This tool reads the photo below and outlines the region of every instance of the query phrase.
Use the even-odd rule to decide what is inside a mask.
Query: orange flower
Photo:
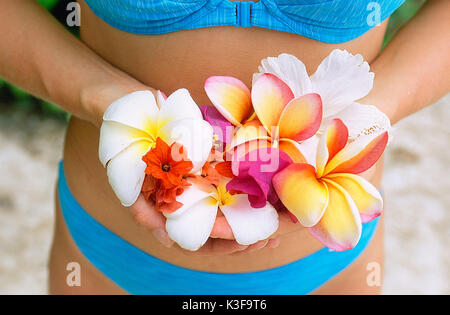
[[[224,161],[226,162],[221,162],[217,164],[215,168],[219,174],[225,177],[231,178],[235,177],[232,171],[232,162],[230,161]]]
[[[176,197],[180,195],[184,192],[184,187],[191,185],[186,181],[185,177],[192,176],[189,172],[193,167],[193,163],[186,158],[186,154],[183,147],[177,143],[173,143],[170,147],[163,141],[159,138],[157,138],[155,147],[148,152],[142,159],[148,165],[145,171],[146,175],[142,188],[142,192],[145,198],[154,202],[157,210],[166,213],[171,213],[179,209],[183,204],[177,201]],[[174,159],[172,153],[177,153],[179,158]]]
[[[155,203],[156,210],[165,213],[171,213],[179,209],[183,204],[177,201],[176,197],[180,195],[184,192],[184,187],[189,185],[187,181],[183,181],[184,185],[175,187],[170,189],[166,189],[162,187],[162,183],[160,179],[157,179],[149,175],[146,175],[142,188],[142,192],[145,199],[152,201]]]
[[[191,181],[196,184],[202,187],[205,187],[206,191],[210,185],[213,185],[218,186],[220,181],[220,175],[218,171],[212,166],[210,162],[206,162],[203,167],[202,170],[201,175],[197,175],[192,177]]]
[[[145,154],[142,159],[147,165],[145,173],[157,179],[160,179],[164,188],[168,189],[172,189],[178,186],[183,186],[183,176],[188,175],[193,168],[193,163],[187,159],[183,146],[177,143],[173,143],[170,147],[161,139],[157,138],[155,147]],[[176,153],[177,155],[176,159],[173,158],[172,153]]]

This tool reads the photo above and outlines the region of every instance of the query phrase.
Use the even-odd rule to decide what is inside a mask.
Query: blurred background
[[[450,193],[450,177],[444,172],[449,170],[450,150],[446,147],[449,143],[450,94],[435,104],[397,124],[394,130],[394,139],[386,156],[386,170],[384,179],[386,235],[385,241],[386,247],[384,294],[450,294]],[[53,223],[54,187],[57,174],[57,164],[61,158],[64,134],[69,115],[53,104],[37,99],[0,78],[0,294],[45,294],[47,283],[47,258],[51,242]],[[425,0],[408,0],[391,18],[385,41],[385,46],[392,38],[398,29],[414,15]],[[65,25],[67,0],[37,0]],[[68,30],[78,37],[76,27]]]

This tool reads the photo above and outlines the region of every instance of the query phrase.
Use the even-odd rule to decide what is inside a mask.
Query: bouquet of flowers
[[[383,153],[387,144],[391,127],[389,119],[374,106],[356,103],[372,90],[374,75],[361,55],[353,55],[343,50],[334,50],[320,65],[313,75],[309,76],[303,63],[294,56],[287,54],[264,59],[254,75],[251,89],[236,77],[214,76],[207,79],[204,88],[212,104],[198,107],[186,89],[179,89],[168,97],[158,90],[156,97],[149,91],[134,92],[108,106],[101,129],[99,149],[100,162],[106,167],[110,185],[124,206],[132,206],[141,192],[166,218],[166,228],[170,237],[184,249],[197,250],[207,241],[218,216],[224,216],[239,244],[248,245],[270,237],[278,228],[278,212],[288,210],[293,220],[308,228],[312,235],[329,248],[338,251],[351,249],[359,242],[362,224],[380,216],[383,206],[382,197],[375,187],[359,175],[373,166]]]

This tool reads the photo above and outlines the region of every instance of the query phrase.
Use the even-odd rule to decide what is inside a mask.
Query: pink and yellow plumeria
[[[260,75],[254,83],[250,94],[247,87],[240,80],[230,77],[210,77],[205,83],[205,89],[212,102],[219,112],[233,124],[239,127],[234,134],[228,149],[232,149],[244,144],[258,142],[258,147],[265,146],[278,147],[287,153],[295,161],[300,162],[305,161],[303,156],[298,147],[298,142],[305,140],[313,136],[319,129],[322,117],[322,103],[319,95],[312,93],[295,98],[293,93],[289,86],[276,76],[269,73]],[[252,112],[252,107],[257,117],[244,122]]]
[[[348,250],[356,246],[361,235],[361,223],[368,222],[381,214],[383,204],[381,196],[377,189],[367,181],[358,175],[373,166],[382,154],[387,144],[388,138],[387,132],[383,132],[377,135],[363,135],[352,142],[348,142],[348,128],[338,119],[334,119],[329,123],[319,141],[315,167],[306,163],[294,163],[284,169],[273,177],[273,185],[280,199],[290,212],[294,214],[302,225],[310,228],[310,232],[325,245],[331,249],[338,251]]]

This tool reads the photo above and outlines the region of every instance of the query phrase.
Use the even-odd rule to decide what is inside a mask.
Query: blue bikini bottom
[[[341,252],[335,252],[325,248],[299,260],[282,266],[262,271],[243,273],[219,273],[196,271],[171,264],[152,256],[129,243],[103,226],[86,212],[75,199],[71,193],[66,181],[62,161],[59,167],[58,191],[61,209],[69,231],[75,243],[86,258],[107,277],[130,294],[228,295],[309,294],[334,277],[358,258],[370,242],[376,230],[379,219],[363,224],[362,235],[358,244],[354,249]]]

